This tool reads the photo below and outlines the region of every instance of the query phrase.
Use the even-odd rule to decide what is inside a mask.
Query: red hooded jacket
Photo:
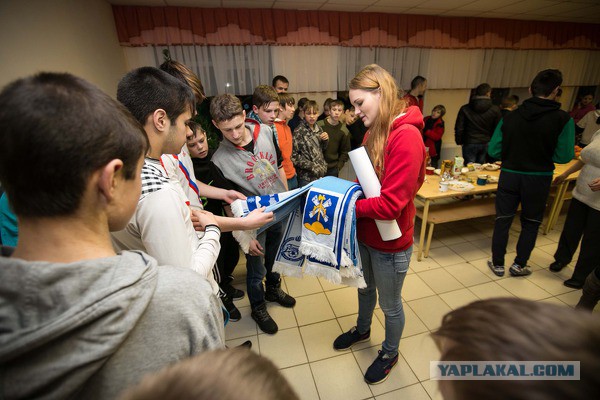
[[[381,193],[379,197],[358,200],[356,206],[358,239],[363,243],[377,250],[385,252],[395,252],[407,250],[413,243],[414,222],[415,212],[414,199],[424,180],[426,156],[425,149],[420,131],[423,127],[423,117],[418,107],[412,106],[407,109],[406,113],[395,119],[386,143],[384,158],[384,169],[381,179]],[[402,234],[401,238],[391,241],[383,241],[375,223],[374,219],[387,220],[397,219]],[[366,133],[364,144],[370,132]]]

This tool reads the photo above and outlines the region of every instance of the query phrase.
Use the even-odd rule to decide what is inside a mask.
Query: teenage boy
[[[289,88],[289,83],[288,79],[284,76],[280,75],[276,75],[272,80],[272,86],[278,94],[283,93],[287,93]]]
[[[298,175],[298,181],[299,187],[303,187],[309,183],[323,177],[327,171],[327,165],[323,153],[327,147],[328,141],[328,134],[321,129],[317,122],[319,107],[316,101],[310,100],[305,103],[303,111],[304,118],[293,133],[293,144],[292,159]]]
[[[212,159],[213,174],[216,186],[237,190],[248,196],[275,194],[286,190],[286,178],[281,159],[270,128],[253,120],[245,118],[245,113],[238,98],[229,94],[217,95],[211,102],[210,109],[213,123],[221,132],[224,138]],[[278,327],[267,311],[265,300],[274,301],[285,307],[294,307],[296,300],[281,290],[281,282],[279,274],[272,271],[275,256],[281,240],[282,230],[280,223],[272,226],[255,239],[251,239],[246,253],[247,279],[247,290],[252,310],[251,315],[263,332],[273,334],[277,332]],[[266,292],[262,281],[266,278]]]
[[[248,114],[247,119],[252,120],[256,123],[261,124],[265,124],[269,126],[275,139],[275,142],[278,146],[278,141],[277,132],[274,126],[275,119],[277,118],[279,111],[279,100],[277,92],[270,86],[264,85],[260,85],[255,88],[252,97],[252,110]]]
[[[220,291],[213,270],[220,248],[220,228],[213,214],[205,211],[197,211],[196,215],[205,232],[201,240],[196,233],[192,224],[190,208],[187,204],[188,200],[179,186],[171,181],[161,163],[161,155],[166,154],[175,154],[180,151],[191,131],[188,125],[195,109],[195,97],[190,87],[165,72],[153,67],[143,67],[134,70],[125,75],[118,84],[117,99],[125,106],[144,128],[150,144],[142,170],[142,191],[135,214],[124,230],[113,233],[114,244],[120,249],[134,249],[146,251],[160,263],[188,267],[208,278],[216,294]]]
[[[279,145],[283,161],[282,164],[286,175],[287,183],[288,190],[296,189],[298,186],[296,171],[292,162],[291,158],[293,146],[292,141],[292,132],[287,123],[294,116],[295,108],[295,100],[289,93],[279,93],[279,106],[280,108],[278,117],[275,121],[275,126],[277,131],[277,135],[279,139]]]
[[[532,273],[527,263],[535,244],[553,177],[554,163],[567,163],[574,158],[574,122],[567,112],[560,109],[560,104],[554,100],[562,82],[562,75],[559,70],[549,69],[538,73],[532,82],[529,89],[532,97],[524,101],[520,107],[506,115],[497,126],[489,145],[489,155],[502,161],[502,172],[500,176],[496,198],[496,216],[492,242],[492,259],[488,261],[488,266],[495,275],[503,277],[505,269],[505,257],[510,227],[520,203],[522,209],[520,218],[521,228],[516,250],[517,254],[509,270],[511,276],[526,276]]]
[[[246,293],[232,286],[233,279],[232,275],[239,260],[239,252],[237,243],[230,231],[221,232],[220,242],[221,248],[217,261],[217,265],[220,278],[219,285],[228,297],[224,304],[230,300],[239,300],[243,298]],[[188,137],[186,145],[190,155],[193,166],[193,171],[201,180],[204,184],[210,184],[214,181],[209,166],[211,160],[216,150],[214,149],[209,149],[207,137],[206,133],[199,123],[191,121],[189,127],[193,133]],[[223,202],[216,199],[206,198],[204,205],[204,209],[216,215],[220,216],[224,215]],[[230,321],[241,318],[241,314],[234,304],[230,311],[231,304],[225,304],[230,314]]]
[[[344,122],[350,134],[351,144],[351,150],[355,149],[361,146],[365,135],[367,131],[367,129],[361,119],[356,116],[355,112],[355,108],[352,104],[344,111]]]
[[[148,142],[144,132],[123,106],[86,81],[68,74],[43,73],[8,84],[0,95],[0,178],[19,218],[20,237],[16,249],[2,247],[0,262],[0,360],[2,366],[2,398],[78,398],[115,399],[123,389],[138,382],[142,376],[205,350],[224,347],[224,332],[221,308],[206,279],[189,269],[157,263],[155,259],[141,252],[114,252],[109,231],[123,229],[135,210],[141,190],[140,174]],[[36,184],[31,184],[30,171],[36,171]]]
[[[407,103],[407,106],[417,106],[423,113],[423,101],[424,95],[427,89],[427,80],[422,76],[415,76],[411,82],[411,88],[408,93],[407,92],[403,98]]]
[[[295,128],[299,125],[304,118],[303,108],[309,98],[303,97],[298,100],[296,112],[294,114],[293,118],[289,120],[288,124],[292,132],[294,132]]]
[[[341,100],[337,99],[330,102],[330,112],[328,117],[318,122],[323,131],[327,133],[329,138],[327,146],[324,152],[324,157],[327,164],[327,169],[326,176],[333,176],[338,177],[340,171],[344,165],[349,159],[348,152],[351,150],[350,135],[344,123],[339,120],[344,111],[344,104]]]

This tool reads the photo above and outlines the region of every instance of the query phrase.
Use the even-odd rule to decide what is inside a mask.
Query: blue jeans
[[[487,143],[480,143],[478,144],[464,144],[462,148],[462,152],[464,160],[465,167],[468,163],[477,163],[484,164],[486,161],[486,157],[487,153],[488,145]]]
[[[397,353],[405,322],[405,318],[401,296],[401,292],[404,280],[407,273],[412,252],[412,247],[404,251],[393,253],[380,252],[359,242],[359,247],[364,276],[367,285],[366,289],[358,289],[359,312],[357,322],[357,329],[359,333],[365,333],[370,329],[378,291],[380,307],[385,316],[385,339],[382,345],[383,352],[394,357]]]
[[[272,271],[273,265],[282,236],[282,227],[281,223],[277,223],[258,235],[257,239],[262,247],[265,256],[251,256],[246,253],[247,281],[247,288],[250,304],[253,309],[265,302],[264,296],[265,290],[263,284],[263,280],[266,276],[266,286],[273,286],[279,284],[280,280],[280,274]]]
[[[297,175],[294,175],[292,178],[288,179],[287,178],[288,190],[292,190],[298,188],[298,180]]]

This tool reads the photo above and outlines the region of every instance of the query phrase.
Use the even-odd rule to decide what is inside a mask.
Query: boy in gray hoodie
[[[122,229],[133,215],[141,192],[141,169],[148,144],[144,131],[124,107],[89,83],[70,74],[43,73],[10,83],[0,94],[0,177],[19,220],[20,236],[17,248],[1,247],[0,267],[0,397],[9,399],[28,398],[66,398],[111,399],[146,374],[205,350],[223,347],[224,333],[221,309],[208,281],[187,267],[158,266],[157,261],[140,251],[114,253],[109,231]]]

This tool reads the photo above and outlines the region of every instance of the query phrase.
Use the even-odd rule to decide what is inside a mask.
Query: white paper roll
[[[359,182],[366,197],[369,198],[380,196],[381,185],[369,158],[365,148],[362,146],[349,152],[349,157],[357,176]],[[402,235],[400,228],[395,220],[375,220],[377,226],[381,236],[384,241],[390,241],[400,238]]]

